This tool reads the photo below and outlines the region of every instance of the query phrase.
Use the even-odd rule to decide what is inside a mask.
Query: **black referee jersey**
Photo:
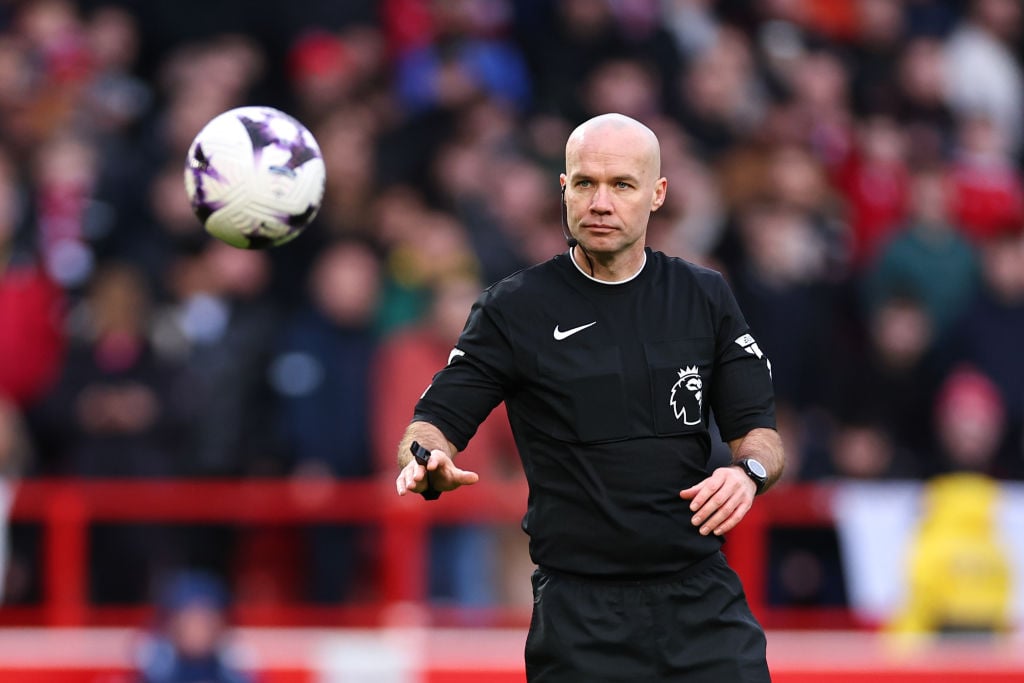
[[[505,278],[481,293],[446,367],[437,373],[416,407],[414,419],[433,423],[461,451],[491,410],[504,399],[529,486],[528,508],[523,521],[533,562],[553,569],[592,576],[629,577],[677,572],[720,549],[721,537],[700,535],[679,492],[705,478],[710,449],[708,422],[711,409],[725,441],[739,437],[756,427],[775,427],[770,365],[759,348],[721,274],[647,248],[644,267],[629,281],[608,284],[588,277],[566,253]]]

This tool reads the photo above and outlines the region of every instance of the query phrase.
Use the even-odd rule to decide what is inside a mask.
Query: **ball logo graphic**
[[[297,237],[315,217],[321,205],[325,181],[325,167],[318,144],[308,129],[290,115],[270,107],[240,107],[220,114],[204,126],[190,145],[184,171],[185,189],[194,212],[210,234],[233,246],[244,248],[264,248],[283,244]]]

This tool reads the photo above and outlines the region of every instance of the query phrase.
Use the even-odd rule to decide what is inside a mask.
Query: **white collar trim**
[[[576,268],[583,276],[592,281],[605,285],[621,285],[629,282],[638,277],[645,267],[647,260],[646,249],[643,253],[643,261],[637,271],[632,275],[622,280],[616,281],[607,281],[596,278],[585,272],[575,260],[573,253],[573,248],[569,248],[568,255],[570,260]]]

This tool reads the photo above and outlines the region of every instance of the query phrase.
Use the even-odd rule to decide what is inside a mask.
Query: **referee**
[[[623,115],[607,114],[588,120],[573,131],[566,145],[566,172],[560,176],[569,230],[569,252],[515,274],[487,289],[476,302],[448,363],[420,399],[399,448],[398,493],[446,491],[477,482],[478,476],[453,462],[491,410],[504,400],[529,485],[528,508],[522,524],[537,568],[533,576],[534,610],[525,650],[527,677],[531,683],[630,682],[749,683],[769,681],[764,632],[752,615],[738,580],[721,555],[722,536],[741,522],[757,495],[779,478],[785,459],[775,424],[771,369],[720,274],[645,247],[648,219],[665,201],[668,180],[660,175],[660,145],[653,131]],[[711,444],[708,427],[711,410],[734,459],[732,464],[707,473]],[[430,451],[428,466],[419,465],[409,450],[414,440]]]

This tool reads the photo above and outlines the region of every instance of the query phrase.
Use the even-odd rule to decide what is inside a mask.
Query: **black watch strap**
[[[752,458],[744,458],[739,460],[734,464],[742,469],[747,475],[756,485],[756,494],[761,494],[765,489],[767,485],[767,470],[761,462]]]

